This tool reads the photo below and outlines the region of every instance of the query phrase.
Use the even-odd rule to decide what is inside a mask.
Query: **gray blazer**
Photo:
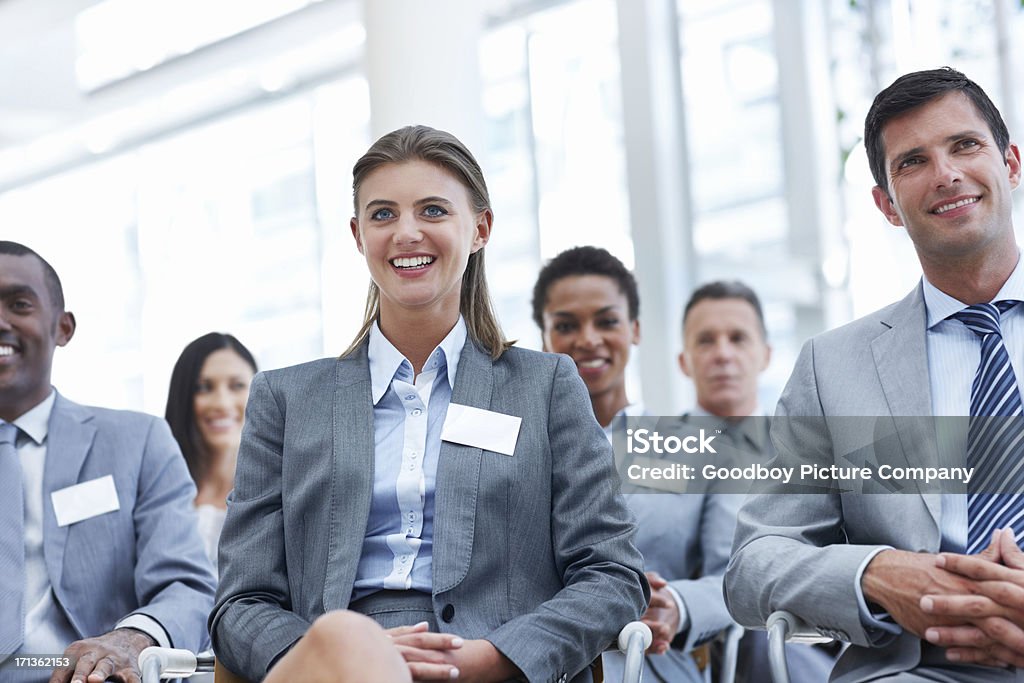
[[[885,647],[869,649],[869,635],[861,625],[855,588],[856,572],[869,553],[883,545],[916,552],[939,551],[941,499],[938,494],[876,495],[825,493],[819,494],[752,496],[742,508],[725,585],[727,605],[738,623],[762,629],[769,614],[776,609],[789,609],[826,635],[853,643],[840,658],[832,674],[832,681],[857,681],[910,669],[920,662],[921,641],[907,632]],[[926,312],[920,284],[903,300],[857,321],[815,337],[804,345],[778,406],[771,434],[779,453],[796,453],[817,461],[841,463],[839,457],[858,452],[866,437],[875,439],[883,457],[917,466],[939,464],[935,433],[926,420],[901,418],[932,415],[926,347]],[[864,434],[865,423],[853,425],[834,416],[876,416],[875,434]],[[791,416],[827,417],[831,420],[789,421]]]
[[[162,624],[175,647],[197,650],[206,646],[208,640],[204,621],[212,605],[215,580],[200,539],[192,504],[196,491],[178,447],[165,421],[145,414],[89,407],[73,403],[58,394],[50,417],[43,482],[44,502],[43,537],[45,563],[54,594],[79,638],[98,636],[112,629],[118,620],[132,613],[145,614]],[[59,528],[49,496],[53,491],[108,475],[113,477],[121,509]]]
[[[487,638],[533,681],[565,681],[587,666],[626,623],[642,615],[649,595],[641,557],[633,544],[634,524],[618,493],[610,446],[595,419],[582,381],[568,358],[513,348],[494,361],[469,339],[463,349],[451,401],[523,418],[513,457],[447,442],[442,443],[437,474],[432,600],[440,628],[467,638]],[[215,649],[228,668],[256,680],[263,677],[271,664],[300,638],[319,614],[348,606],[369,513],[373,482],[374,430],[366,343],[343,359],[327,359],[257,375],[252,385],[235,482],[220,546],[220,587],[210,623]]]

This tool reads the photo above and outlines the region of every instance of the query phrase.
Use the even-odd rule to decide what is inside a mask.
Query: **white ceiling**
[[[239,106],[326,79],[359,61],[363,38],[358,3],[351,0],[323,0],[276,21],[170,61],[89,94],[83,93],[75,78],[76,49],[74,27],[76,14],[98,0],[0,0],[0,191],[101,154],[123,148]]]

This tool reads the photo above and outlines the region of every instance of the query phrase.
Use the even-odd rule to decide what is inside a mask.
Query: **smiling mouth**
[[[0,358],[5,357],[13,356],[16,352],[13,346],[7,345],[0,345]]]
[[[974,197],[966,198],[958,201],[945,204],[933,210],[932,213],[938,215],[942,214],[957,208],[978,202],[980,199],[979,195]]]
[[[404,270],[411,270],[425,267],[431,264],[435,261],[435,257],[431,256],[417,256],[413,257],[402,257],[389,259],[389,262],[393,267]]]
[[[233,418],[218,418],[220,419],[207,420],[206,423],[209,428],[215,431],[225,431],[233,429],[237,429],[239,425],[239,421]]]
[[[591,359],[587,360],[583,360],[577,362],[578,367],[586,369],[592,369],[599,368],[604,366],[609,362],[605,359]]]

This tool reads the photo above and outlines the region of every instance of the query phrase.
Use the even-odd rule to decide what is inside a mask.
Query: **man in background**
[[[683,321],[683,350],[678,357],[679,367],[694,383],[697,406],[686,415],[695,418],[720,418],[730,424],[722,433],[733,440],[733,446],[747,457],[768,461],[773,454],[766,419],[743,419],[764,415],[758,399],[759,377],[772,359],[762,307],[758,296],[750,287],[739,281],[715,281],[703,285],[695,290],[685,307]],[[832,656],[819,648],[792,645],[787,651],[793,683],[825,683],[832,663]],[[768,665],[766,642],[763,633],[748,633],[741,640],[737,674],[737,681],[755,682],[762,680]],[[727,536],[721,542],[731,543],[734,517]],[[739,499],[738,493],[730,498]]]
[[[138,681],[137,655],[151,644],[199,650],[207,644],[205,620],[212,607],[215,579],[204,553],[190,504],[196,493],[170,429],[162,420],[143,414],[81,406],[61,396],[50,384],[54,350],[72,340],[77,322],[65,308],[62,286],[55,270],[33,250],[14,242],[0,241],[0,601],[4,615],[0,622],[0,679],[9,682]],[[35,667],[63,654],[71,662],[52,671]]]

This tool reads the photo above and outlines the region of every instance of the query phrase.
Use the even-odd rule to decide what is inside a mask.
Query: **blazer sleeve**
[[[725,578],[725,598],[732,616],[744,627],[763,629],[768,616],[775,610],[787,609],[822,631],[856,645],[871,646],[871,640],[860,620],[856,588],[858,567],[879,545],[850,545],[846,535],[842,495],[836,492],[789,494],[767,493],[751,495],[740,510],[732,557]],[[793,373],[781,397],[770,433],[779,456],[822,464],[834,463],[833,445],[820,397],[813,339],[802,348]]]
[[[610,444],[593,418],[592,408],[581,378],[567,358],[559,356],[548,404],[548,436],[551,450],[552,540],[556,565],[563,578],[563,588],[533,611],[514,618],[485,636],[532,681],[547,681],[553,671],[567,672],[570,678],[590,664],[614,639],[625,624],[643,615],[651,593],[643,571],[643,559],[633,543],[635,525],[618,488]]]
[[[254,680],[261,680],[273,662],[305,633],[311,624],[291,611],[290,592],[286,564],[282,501],[282,460],[284,417],[265,374],[259,372],[252,382],[235,479],[220,544],[220,581],[213,611],[210,617],[210,629],[216,654],[231,671]]]
[[[704,498],[701,512],[700,531],[701,561],[702,574],[699,578],[670,581],[671,587],[677,591],[685,604],[689,620],[689,628],[674,639],[672,645],[684,652],[688,652],[707,641],[734,624],[726,607],[723,592],[723,578],[729,559],[738,510],[743,500],[742,494],[709,493]]]
[[[165,421],[153,418],[146,437],[133,516],[136,538],[135,591],[139,606],[132,614],[144,614],[159,622],[166,632],[173,647],[200,650],[208,645],[208,637],[204,622],[212,605],[215,581],[196,529],[192,505],[195,489],[177,445]]]

